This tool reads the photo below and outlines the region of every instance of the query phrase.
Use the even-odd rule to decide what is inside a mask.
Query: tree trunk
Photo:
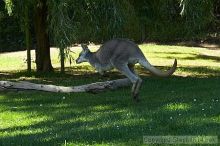
[[[29,13],[27,4],[25,4],[25,40],[27,52],[27,71],[30,72],[31,72],[31,50],[30,48],[31,46],[30,43],[31,45],[30,40],[30,28]]]
[[[36,62],[37,72],[49,72],[53,71],[53,68],[51,63],[50,54],[50,48],[49,37],[47,27],[47,18],[48,12],[47,7],[46,0],[39,0],[37,7],[36,5],[34,20],[35,18],[35,24],[36,42]]]
[[[65,57],[64,48],[60,48],[60,56],[61,68],[60,72],[63,73],[65,73]]]

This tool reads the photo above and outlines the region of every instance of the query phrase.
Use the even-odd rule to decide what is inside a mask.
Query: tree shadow
[[[188,60],[193,60],[200,59],[207,60],[211,60],[216,62],[220,62],[220,57],[216,56],[212,56],[203,54],[197,54],[199,55],[195,55],[195,57],[186,57],[183,59]]]
[[[163,45],[178,46],[192,47],[196,47],[205,48],[212,50],[219,50],[220,47],[219,38],[211,38],[213,39],[208,39],[203,41],[199,40],[195,41],[197,40],[191,41],[180,41],[176,40],[178,41],[166,42],[156,42],[157,45]]]
[[[177,52],[174,51],[170,52],[164,52],[156,51],[155,54],[169,55],[167,56],[172,55],[197,55],[195,53],[191,53]]]
[[[88,66],[68,67],[66,67],[66,72],[65,74],[61,74],[59,70],[59,68],[55,68],[55,71],[51,73],[39,73],[35,72],[29,73],[25,71],[27,70],[23,70],[16,72],[17,71],[11,72],[0,72],[0,80],[19,81],[29,81],[35,83],[52,84],[68,86],[72,86],[76,85],[85,84],[92,82],[96,82],[100,81],[111,80],[124,77],[123,75],[116,71],[112,71],[108,73],[104,76],[102,76],[94,70],[93,71],[89,65]]]
[[[0,141],[0,145],[59,145],[64,144],[65,140],[70,144],[80,145],[105,144],[114,145],[118,144],[131,145],[139,145],[143,144],[143,135],[220,135],[219,106],[220,84],[219,86],[220,76],[210,76],[203,78],[199,77],[180,77],[176,76],[168,78],[164,78],[150,77],[139,65],[136,70],[142,75],[143,81],[143,86],[140,94],[141,98],[141,103],[134,103],[130,96],[130,88],[124,88],[114,91],[109,91],[101,93],[95,95],[87,93],[75,93],[71,94],[55,93],[49,93],[33,91],[25,91],[0,93],[0,97],[1,105],[1,114],[22,114],[25,116],[17,119],[5,120],[3,122],[17,121],[21,120],[21,124],[12,124],[0,129],[1,136]],[[51,75],[38,76],[38,78],[42,78],[42,82],[48,82],[65,85],[69,84],[70,80],[74,80],[73,85],[81,83],[92,82],[101,76],[94,73],[88,73],[88,78],[83,75],[74,76],[70,74],[62,75],[55,74]],[[190,68],[181,68],[194,73],[200,72],[211,73],[217,70],[207,68],[205,69],[200,67]],[[111,72],[111,79],[123,77],[116,72]],[[24,76],[22,74],[13,74],[12,78]],[[31,124],[22,123],[22,121],[29,121]],[[101,79],[106,81],[106,76]],[[164,67],[158,67],[164,69]]]
[[[199,59],[204,60],[211,60],[215,62],[220,62],[220,57],[218,56],[203,54],[189,53],[173,52],[157,52],[157,54],[163,54],[167,56],[160,56],[160,58],[172,59],[175,57],[171,55],[184,55],[185,53],[185,56],[179,56],[176,58],[183,60],[195,60]],[[192,56],[189,56],[190,55]]]

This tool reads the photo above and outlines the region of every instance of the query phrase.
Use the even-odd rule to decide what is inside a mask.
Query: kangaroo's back
[[[123,62],[128,62],[128,61],[133,59],[140,58],[144,57],[144,56],[140,49],[136,44],[131,41],[123,39],[113,39],[115,40],[111,40],[103,44],[100,48],[96,53],[96,57],[100,60],[99,61],[105,64],[115,60]]]

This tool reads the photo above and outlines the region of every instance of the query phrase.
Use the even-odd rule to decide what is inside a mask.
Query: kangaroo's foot
[[[139,102],[140,101],[139,94],[140,93],[134,95],[133,93],[133,99],[135,102]]]
[[[135,101],[139,101],[139,91],[142,83],[142,79],[139,78],[133,85],[132,88],[132,96]]]

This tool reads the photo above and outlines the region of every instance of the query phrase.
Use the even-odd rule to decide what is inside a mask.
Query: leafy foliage
[[[104,1],[96,0],[65,0],[59,1],[51,0],[47,0],[49,11],[48,23],[49,25],[50,38],[56,46],[64,49],[74,43],[89,42],[102,42],[112,38],[123,37],[132,39],[137,42],[147,40],[145,39],[152,40],[167,41],[179,39],[190,39],[200,37],[200,34],[205,33],[214,22],[214,18],[213,14],[214,8],[214,1],[216,4],[216,0],[147,0],[143,1],[139,0],[102,0]],[[30,16],[33,14],[34,7],[40,6],[39,1],[37,0],[29,1],[31,0],[23,0],[19,1],[15,0],[4,0],[9,14],[13,14],[20,19],[21,28],[24,28],[24,15],[25,5],[30,9]],[[32,22],[32,16],[29,21]]]
[[[181,0],[180,6],[182,7],[181,13],[180,13],[183,17],[188,30],[189,30],[193,29],[196,34],[199,31],[206,29],[209,24],[213,21],[213,0]],[[189,32],[190,34],[190,31]]]
[[[20,1],[14,0],[5,0],[6,9],[7,9],[9,15],[13,15],[18,18],[20,27],[21,27],[22,32],[23,31],[25,30],[25,12],[26,6],[29,10],[29,13],[33,14],[33,9],[36,4],[36,0],[28,1],[30,0],[18,0]],[[29,19],[30,23],[32,20],[33,22],[32,15],[30,15]]]
[[[69,45],[75,42],[88,42],[86,41],[100,42],[116,37],[125,37],[129,34],[126,31],[130,32],[135,30],[131,30],[131,26],[137,28],[138,26],[134,24],[134,20],[138,20],[135,15],[133,7],[127,0],[107,0],[103,1],[95,0],[85,0],[79,1],[65,0],[63,1],[49,2],[50,18],[50,32],[54,39],[55,44],[59,44],[64,47]]]
[[[9,15],[13,14],[12,13],[13,5],[14,7],[12,0],[3,0],[5,1],[5,5]]]
[[[23,35],[20,29],[18,21],[19,21],[15,16],[11,15],[9,16],[7,11],[5,8],[5,3],[2,1],[0,1],[0,52],[7,51],[14,51],[23,49],[22,47],[24,43],[23,40]]]
[[[197,0],[193,1],[187,0],[162,0],[152,1],[116,0],[106,0],[102,1],[94,0],[85,0],[79,1],[63,0],[65,1],[53,2],[47,4],[52,5],[50,14],[52,19],[52,21],[50,29],[54,30],[53,36],[58,36],[58,41],[65,44],[64,46],[68,46],[69,43],[78,42],[86,42],[90,41],[95,42],[102,42],[116,37],[123,37],[132,39],[136,41],[141,41],[146,39],[157,40],[171,40],[187,38],[193,38],[206,31],[208,27],[212,24],[214,19],[213,14],[213,0],[202,0],[204,1]]]

